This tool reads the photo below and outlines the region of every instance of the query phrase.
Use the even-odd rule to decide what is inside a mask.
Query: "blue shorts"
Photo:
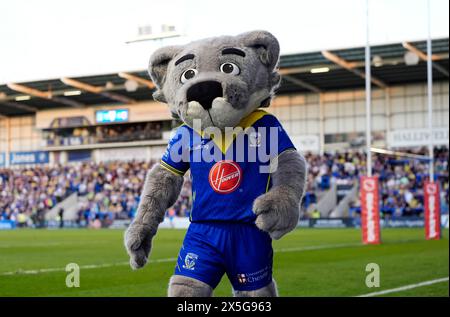
[[[178,257],[175,274],[190,277],[205,282],[214,289],[219,283],[222,277],[226,273],[232,285],[234,290],[243,291],[256,290],[268,285],[272,280],[272,272],[273,256],[272,241],[269,235],[257,228],[254,224],[207,222],[199,223],[195,222],[190,224]]]

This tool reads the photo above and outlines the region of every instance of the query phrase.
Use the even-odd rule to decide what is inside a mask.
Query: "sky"
[[[279,39],[282,54],[362,46],[366,44],[366,0],[229,0],[223,1],[201,0],[67,0],[0,0],[0,83],[33,81],[53,78],[95,75],[124,71],[145,70],[151,53],[160,46],[185,43],[200,38],[227,34],[232,35],[256,29],[267,29]],[[371,44],[378,44],[427,39],[427,0],[369,0],[369,36]],[[431,38],[449,37],[449,0],[430,0],[431,14]],[[139,26],[150,25],[156,34],[163,24],[174,25],[183,36],[177,38],[126,44],[125,42],[137,36]]]

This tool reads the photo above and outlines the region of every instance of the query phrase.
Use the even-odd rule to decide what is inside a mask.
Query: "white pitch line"
[[[308,251],[313,250],[332,249],[350,247],[368,247],[362,243],[343,243],[341,244],[331,244],[321,245],[309,246],[299,247],[283,248],[275,249],[274,252],[278,253],[287,252],[291,252]],[[416,241],[418,240],[410,239],[403,239],[405,240],[401,240],[395,241],[396,244],[403,243],[417,242]]]
[[[275,253],[296,252],[308,251],[328,249],[332,249],[348,247],[361,247],[365,245],[358,243],[344,243],[342,244],[335,244],[323,245],[309,246],[299,247],[285,248],[275,249],[274,251]],[[6,276],[18,274],[34,274],[65,271],[65,268],[46,268],[42,269],[26,270],[19,269],[15,271],[4,272],[0,272],[0,276]],[[115,263],[96,264],[88,265],[84,265],[80,266],[80,269],[93,269],[109,267],[118,266],[122,266],[129,265],[129,262],[119,262]],[[174,262],[178,259],[174,258],[164,258],[162,259],[152,259],[147,263],[157,263]],[[413,240],[403,240],[398,242],[400,243],[409,242]]]
[[[307,251],[314,250],[331,249],[349,247],[356,247],[363,246],[363,244],[359,243],[347,243],[345,244],[334,244],[326,245],[310,246],[300,247],[284,248],[276,249],[273,251],[277,253],[290,252],[294,252]]]
[[[26,275],[44,273],[65,271],[65,268],[43,268],[45,269],[25,270],[20,269],[16,271],[4,272],[0,273],[0,276],[6,276],[11,275],[22,274]],[[116,263],[97,264],[85,265],[81,265],[79,269],[94,269],[110,267],[118,266],[122,266],[129,265],[129,262],[118,262]],[[175,262],[177,258],[167,258],[165,259],[159,259],[149,260],[148,263],[154,263]]]
[[[287,248],[277,249],[274,251],[280,253],[287,252],[297,252],[313,250],[330,249],[343,247],[354,246],[359,246],[362,244],[343,244],[323,245],[302,247],[292,248]],[[34,274],[65,271],[65,268],[46,268],[42,269],[26,270],[19,269],[15,271],[5,272],[1,272],[0,276],[5,276],[19,274]],[[109,267],[118,266],[122,266],[129,265],[129,262],[118,262],[116,263],[97,264],[87,265],[81,265],[79,269],[93,269]],[[175,262],[178,258],[164,258],[162,259],[157,259],[149,260],[148,264],[149,263],[154,263]]]
[[[53,242],[49,242],[47,243],[38,243],[23,245],[25,244],[4,244],[0,245],[0,249],[7,248],[20,248],[24,247],[28,248],[33,247],[39,247],[54,246],[63,245],[63,243]]]
[[[40,247],[55,246],[59,246],[66,245],[66,243],[58,242],[47,242],[45,243],[40,243],[20,244],[0,244],[0,249],[17,248],[29,248]],[[83,242],[76,241],[71,241],[71,245],[82,245],[85,243]],[[110,242],[104,241],[96,241],[95,244],[106,244]]]
[[[449,277],[443,277],[445,278],[441,278],[422,282],[414,284],[406,285],[401,287],[390,289],[384,290],[382,291],[369,293],[357,296],[358,297],[371,297],[388,294],[391,293],[400,292],[416,288],[443,282],[449,281]]]

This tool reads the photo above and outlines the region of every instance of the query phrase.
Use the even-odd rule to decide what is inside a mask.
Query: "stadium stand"
[[[46,146],[65,146],[90,144],[116,142],[123,142],[141,140],[155,140],[163,138],[162,137],[163,126],[167,131],[167,122],[147,122],[143,123],[139,122],[138,123],[128,124],[121,124],[85,127],[63,128],[45,131],[44,137],[46,141]]]
[[[87,199],[80,199],[78,220],[80,225],[87,225],[95,219],[99,219],[106,224],[115,219],[125,219],[133,217],[137,207],[146,172],[152,166],[151,162],[134,161],[130,162],[112,162],[105,164],[85,163],[68,166],[38,167],[19,169],[0,169],[0,220],[15,220],[19,226],[25,226],[32,225],[36,227],[44,226],[45,213],[70,194],[76,192],[79,197],[83,197]],[[173,208],[177,216],[188,216],[191,204],[190,195],[190,182],[187,178],[179,198]]]
[[[45,226],[44,215],[47,211],[70,194],[76,192],[81,199],[79,200],[77,226],[89,226],[96,221],[100,221],[103,226],[108,226],[116,219],[131,219],[135,214],[146,172],[154,162],[133,161],[100,163],[87,162],[65,166],[23,168],[25,169],[0,169],[0,220],[15,220],[19,226],[28,226],[41,227]],[[428,176],[427,161],[404,159],[374,154],[374,173],[379,176],[381,189],[381,209],[382,217],[399,216],[421,216],[423,212],[423,182]],[[309,165],[308,187],[303,204],[303,217],[315,217],[314,210],[309,208],[320,196],[320,192],[325,191],[335,184],[356,186],[358,177],[365,173],[365,154],[357,151],[340,153],[317,155],[309,153],[305,155]],[[449,152],[447,147],[436,148],[436,157],[435,162],[436,178],[439,182],[442,190],[441,209],[443,213],[448,213],[449,199],[449,176],[448,172]],[[183,188],[177,201],[167,213],[172,216],[189,217],[192,204],[190,179],[187,174]],[[356,216],[360,212],[359,201],[354,201],[349,211],[349,216]],[[413,151],[416,154],[424,153],[425,149]]]
[[[46,215],[58,216],[59,202],[76,196],[78,206],[77,225],[88,226],[95,220],[106,226],[116,219],[129,219],[135,213],[145,172],[164,152],[172,128],[176,125],[165,105],[155,102],[152,97],[155,87],[145,70],[71,78],[63,77],[23,83],[8,83],[0,86],[0,219],[12,219],[20,225],[44,226],[46,222]],[[357,195],[358,177],[365,173],[364,102],[364,47],[359,47],[284,55],[279,64],[282,81],[272,105],[266,110],[278,117],[298,148],[304,152],[309,164],[308,187],[302,206],[303,217],[357,217],[360,211]],[[425,53],[426,41],[416,41],[372,46],[372,54],[379,61],[372,67],[373,81],[372,146],[381,148],[427,154],[421,147],[428,143],[423,137],[426,130],[426,62],[420,59],[412,65],[405,60],[405,54],[412,49]],[[422,181],[427,177],[427,162],[377,154],[373,156],[374,173],[380,177],[382,216],[420,216],[423,209]],[[436,144],[447,147],[436,148],[435,169],[441,188],[442,213],[448,213],[448,44],[448,38],[433,39],[433,77],[434,125],[436,129]],[[168,215],[189,216],[191,205],[190,184],[187,176],[185,185],[177,203],[168,211]],[[135,81],[136,89],[127,89],[127,81]]]
[[[423,181],[428,178],[428,162],[424,160],[414,160],[396,157],[380,155],[373,155],[373,173],[379,177],[381,194],[381,214],[388,216],[421,216],[423,212]],[[322,156],[309,154],[306,156],[310,166],[308,178],[308,190],[304,202],[306,209],[311,202],[315,202],[318,191],[328,189],[331,183],[356,186],[358,178],[366,173],[366,155],[361,152],[346,152],[333,155],[327,154]],[[442,192],[441,200],[443,213],[448,213],[448,193],[449,188],[448,181],[448,162],[449,156],[448,147],[436,148],[435,167],[435,179],[439,182]],[[349,212],[349,217],[360,212],[360,202],[357,200],[352,202]],[[415,154],[422,154],[427,153],[425,149],[411,151]]]

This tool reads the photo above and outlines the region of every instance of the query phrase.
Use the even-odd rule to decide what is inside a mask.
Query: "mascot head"
[[[212,126],[222,130],[228,127],[235,127],[246,116],[258,108],[269,106],[273,94],[280,82],[280,76],[277,70],[279,55],[279,43],[273,35],[265,31],[255,31],[233,36],[226,36],[203,39],[181,46],[169,46],[158,49],[151,57],[149,67],[149,73],[157,89],[153,96],[156,100],[167,103],[174,118],[178,118],[191,127],[196,119],[200,120],[202,130]]]

